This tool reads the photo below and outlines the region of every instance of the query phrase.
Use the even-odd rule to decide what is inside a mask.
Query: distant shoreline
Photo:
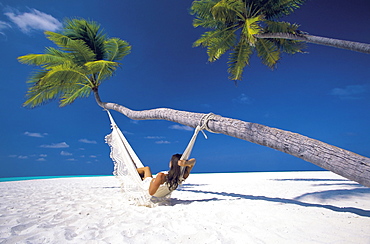
[[[97,177],[114,176],[112,175],[64,175],[62,176],[38,176],[20,177],[14,177],[0,178],[0,182],[4,182],[19,181],[33,180],[46,179],[54,179],[65,178],[69,178],[88,177]]]
[[[24,181],[31,180],[53,179],[65,178],[69,178],[90,177],[100,177],[115,176],[113,175],[63,175],[61,176],[36,176],[16,177],[8,177],[0,178],[0,182]],[[325,170],[304,170],[300,171],[294,170],[292,171],[253,171],[247,172],[243,171],[231,172],[201,172],[191,173],[194,174],[222,174],[251,173],[269,173],[290,172],[316,172],[327,171]]]

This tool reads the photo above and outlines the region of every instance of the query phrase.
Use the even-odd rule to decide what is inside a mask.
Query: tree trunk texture
[[[270,127],[259,124],[224,117],[217,115],[208,121],[208,127],[212,133],[220,133],[261,145],[269,147],[305,160],[327,170],[331,171],[346,178],[357,182],[365,186],[370,187],[370,158],[365,157],[354,153],[322,142],[299,134]],[[204,114],[175,110],[167,108],[162,108],[140,111],[133,111],[121,105],[113,103],[105,103],[101,102],[97,89],[94,92],[97,103],[102,107],[109,110],[115,110],[134,120],[168,120],[195,128],[200,122]]]
[[[263,34],[255,35],[255,37],[260,38],[276,38],[292,40],[297,40],[321,45],[330,46],[338,48],[350,50],[365,53],[370,54],[370,44],[356,42],[341,40],[330,38],[316,36],[304,34],[294,35],[296,34],[282,33],[265,33]]]

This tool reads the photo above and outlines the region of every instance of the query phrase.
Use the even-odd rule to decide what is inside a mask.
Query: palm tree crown
[[[288,33],[297,34],[298,25],[276,20],[279,18],[290,14],[302,4],[305,0],[197,0],[192,3],[191,12],[195,17],[193,23],[194,27],[203,27],[211,30],[204,33],[193,45],[207,47],[208,59],[212,62],[218,59],[226,52],[231,50],[229,58],[229,71],[231,80],[241,80],[243,71],[246,65],[249,65],[249,59],[255,50],[264,64],[273,69],[281,57],[281,53],[287,53],[292,54],[303,51],[304,45],[301,41],[281,39],[261,39],[254,36],[265,33]]]
[[[57,48],[48,47],[43,54],[29,54],[17,58],[22,63],[41,67],[27,80],[30,85],[27,94],[27,99],[23,106],[35,107],[56,99],[60,100],[60,106],[64,106],[73,102],[76,98],[89,96],[93,90],[96,90],[103,81],[112,76],[119,65],[118,61],[123,59],[123,57],[130,53],[131,47],[127,42],[118,38],[108,38],[100,26],[97,22],[81,19],[71,19],[65,21],[64,26],[60,33],[46,31],[45,34],[47,38],[56,44]]]

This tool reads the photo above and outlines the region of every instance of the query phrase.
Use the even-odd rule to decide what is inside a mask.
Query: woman
[[[152,178],[152,174],[149,167],[138,168],[137,170],[143,181],[150,182],[149,187],[149,194],[153,196],[162,197],[168,194],[177,188],[180,182],[181,172],[181,167],[185,167],[185,171],[183,177],[185,180],[189,176],[190,172],[194,166],[196,160],[193,158],[189,160],[180,160],[182,154],[173,155],[169,164],[170,170],[166,173],[161,172],[157,174],[155,178]]]

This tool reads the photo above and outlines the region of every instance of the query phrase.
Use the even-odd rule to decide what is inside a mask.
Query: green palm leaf
[[[221,0],[212,7],[211,12],[214,18],[219,21],[233,23],[240,20],[245,20],[245,15],[244,17],[243,13],[245,6],[245,4],[240,0]]]
[[[289,33],[297,35],[299,35],[298,31],[299,25],[281,21],[265,21],[266,27],[264,28],[264,32],[267,33]],[[301,41],[291,40],[279,38],[280,39],[269,39],[272,41],[278,46],[281,51],[290,54],[300,53],[304,52],[302,50],[306,47],[305,43]]]
[[[250,45],[254,46],[256,42],[257,38],[254,35],[258,34],[262,32],[262,28],[259,26],[259,22],[264,18],[260,15],[257,15],[259,16],[248,18],[245,21],[245,23],[242,32],[244,39],[245,37],[247,41]]]
[[[249,65],[249,60],[253,52],[252,46],[250,46],[247,42],[245,38],[243,38],[239,42],[234,49],[230,54],[229,60],[228,62],[229,66],[228,70],[229,74],[230,74],[229,79],[234,80],[241,80],[242,78],[243,71],[246,65]]]
[[[46,31],[45,34],[49,40],[51,40],[63,50],[67,52],[69,52],[74,55],[75,62],[80,63],[82,63],[92,61],[96,59],[96,55],[86,44],[83,40],[74,40],[70,38],[67,36],[49,31]]]
[[[118,38],[111,38],[104,42],[106,54],[105,53],[105,58],[110,61],[115,61],[123,59],[124,57],[130,53],[131,49],[131,47],[128,42],[125,41]]]
[[[32,108],[43,105],[54,100],[59,97],[60,91],[57,86],[56,87],[49,84],[39,84],[33,86],[29,88],[26,94],[26,100],[23,104],[23,106]]]
[[[105,48],[104,43],[107,39],[107,36],[104,31],[98,23],[94,21],[90,21],[83,19],[68,19],[65,21],[65,25],[62,31],[62,34],[68,37],[73,40],[81,40],[95,53],[97,61],[98,60],[104,59],[105,52]]]
[[[47,73],[40,81],[40,83],[47,83],[51,84],[60,85],[63,83],[67,84],[75,82],[76,83],[84,83],[90,85],[90,87],[94,87],[94,85],[90,80],[86,73],[86,72],[87,71],[80,67],[74,67],[67,63],[64,64],[52,67]]]
[[[43,67],[44,68],[50,67],[55,65],[59,65],[65,62],[72,62],[71,58],[72,58],[70,54],[64,53],[64,52],[54,48],[48,48],[45,49],[45,54],[31,54],[18,57],[18,61],[24,64],[39,66]]]
[[[90,94],[92,92],[90,87],[88,86],[79,85],[77,86],[71,87],[67,92],[66,90],[62,96],[61,95],[60,106],[63,107],[72,103],[78,98],[88,97]]]
[[[95,74],[95,79],[94,77],[96,84],[94,85],[100,85],[102,81],[112,76],[114,72],[119,65],[117,62],[113,62],[104,60],[99,60],[97,61],[89,62],[85,64],[85,66],[89,71],[89,73],[91,73]]]
[[[274,68],[277,62],[280,58],[280,51],[276,45],[275,44],[275,43],[267,39],[260,39],[256,44],[256,48],[258,56],[261,58],[263,64],[264,64],[271,68]]]
[[[299,8],[305,1],[306,0],[254,0],[250,0],[246,2],[252,2],[252,3],[256,9],[257,8],[263,10],[263,14],[264,14],[266,19],[271,20],[286,16],[294,12],[294,10]]]
[[[201,38],[197,40],[194,44],[195,46],[199,45],[206,46],[207,48],[207,53],[209,57],[209,61],[212,62],[220,58],[221,54],[222,55],[232,47],[235,45],[236,40],[236,36],[235,31],[229,28],[229,29],[225,31],[223,30],[216,30],[207,32],[203,34]]]

